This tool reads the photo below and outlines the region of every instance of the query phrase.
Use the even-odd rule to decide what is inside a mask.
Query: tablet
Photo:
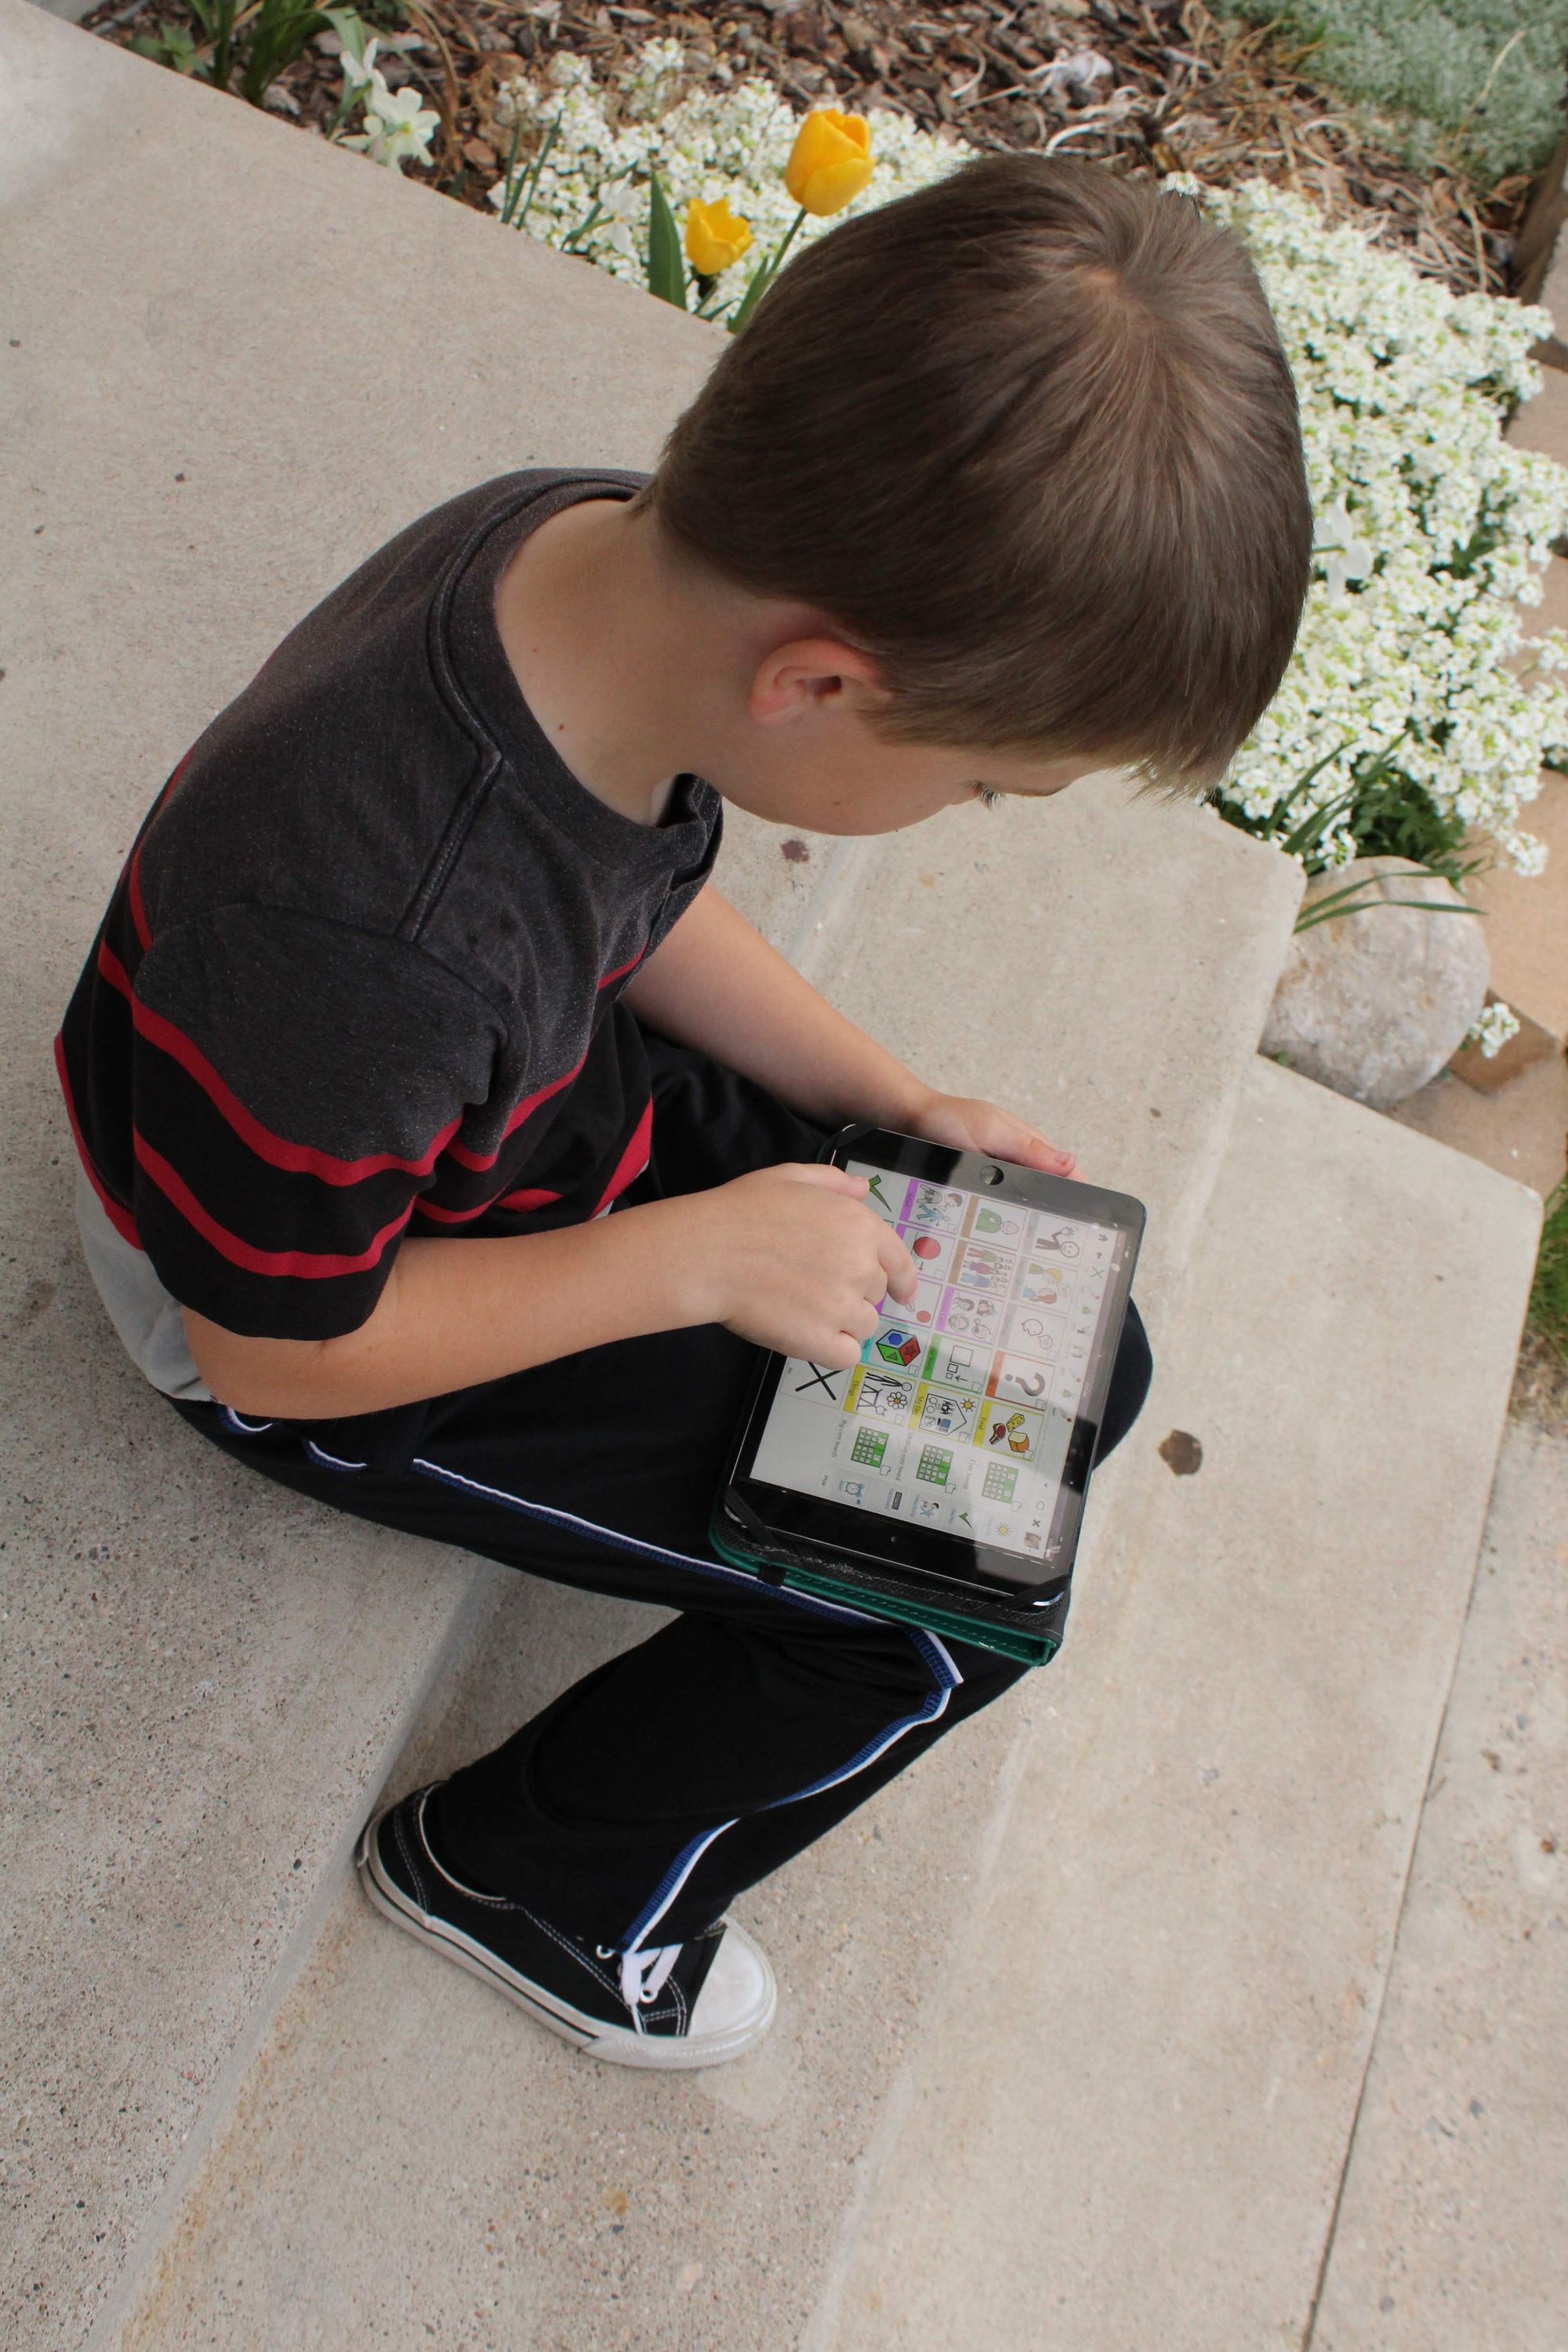
[[[759,1364],[711,1528],[721,1556],[779,1580],[852,1596],[872,1612],[950,1629],[1016,1655],[1049,1656],[1058,1639],[1099,1429],[1144,1226],[1143,1206],[1130,1196],[883,1130],[852,1126],[833,1139],[821,1156],[868,1179],[868,1205],[903,1237],[917,1267],[917,1294],[906,1306],[886,1299],[876,1332],[847,1371],[770,1354]]]

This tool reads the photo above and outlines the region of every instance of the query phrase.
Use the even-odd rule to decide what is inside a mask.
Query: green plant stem
[[[769,267],[769,280],[777,274],[798,231],[807,216],[805,209],[803,205],[797,211],[796,215],[777,249]]]
[[[579,240],[588,233],[599,218],[604,208],[596,200],[589,211],[559,248],[563,253],[573,254],[579,250]]]
[[[764,258],[753,273],[738,305],[730,317],[728,327],[731,333],[738,332],[744,325],[780,268],[791,244],[806,216],[805,208],[800,207],[790,227],[773,255]]]
[[[514,188],[513,176],[522,125],[521,115],[515,123],[506,164],[503,183],[506,192],[500,215],[501,226],[510,226],[519,190]]]
[[[215,17],[216,31],[212,67],[213,82],[216,88],[226,90],[229,85],[236,7],[236,0],[216,0]]]
[[[549,156],[560,130],[560,117],[558,113],[542,142],[525,188],[521,202],[511,223],[520,231],[524,227],[529,212],[537,192],[544,165]]]

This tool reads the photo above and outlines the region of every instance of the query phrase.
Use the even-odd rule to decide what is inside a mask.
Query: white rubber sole
[[[382,1870],[374,1836],[384,1813],[376,1816],[361,1834],[355,1862],[365,1894],[373,1905],[393,1923],[498,1991],[537,2021],[589,2055],[606,2063],[662,2071],[689,2071],[728,2062],[758,2043],[771,2027],[776,2011],[777,1989],[772,1968],[759,1947],[732,1923],[727,1929],[754,1958],[766,1986],[763,2005],[757,2014],[721,2034],[678,2037],[637,2032],[611,2025],[581,2011],[508,1967],[496,1955],[447,1922],[424,1912]]]

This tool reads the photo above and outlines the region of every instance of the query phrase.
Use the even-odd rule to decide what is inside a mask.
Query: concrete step
[[[784,1994],[773,2037],[742,2063],[686,2080],[634,2078],[583,2061],[390,1932],[346,1885],[120,2338],[124,2352],[366,2341],[638,2345],[647,2352],[939,2352],[979,2339],[1011,2352],[1189,2352],[1303,2340],[1380,2004],[1413,1842],[1476,1560],[1540,1210],[1523,1188],[1256,1060],[1144,1421],[1122,1454],[1065,1656],[921,1763],[742,1906],[777,1963]],[[395,1779],[406,1785],[473,1752],[647,1619],[498,1575],[483,1639],[449,1676]],[[1175,1477],[1158,1449],[1172,1427],[1201,1439],[1199,1475]]]
[[[1562,2216],[1568,2204],[1568,2116],[1561,2092],[1568,2060],[1568,1428],[1512,1423],[1505,1440],[1476,1591],[1416,1846],[1411,1882],[1310,2343],[1310,2352],[1557,2352],[1568,2337],[1568,2284],[1562,2260]]]
[[[11,1685],[6,2084],[22,2123],[4,2306],[11,2334],[39,2352],[109,2330],[194,2180],[218,2116],[275,2063],[274,2013],[294,1970],[335,1950],[349,1841],[454,1646],[512,1628],[523,1679],[491,1706],[522,1711],[626,1634],[626,1617],[497,1580],[469,1562],[287,1500],[205,1454],[121,1362],[78,1265],[68,1206],[68,1148],[47,1045],[135,822],[185,745],[311,602],[411,515],[486,475],[537,459],[645,464],[717,348],[712,331],[424,191],[10,0],[0,0],[0,68],[17,98],[0,174],[9,215],[8,352],[19,494],[4,511],[6,671],[0,751],[10,844],[0,908],[10,983],[5,994],[6,1576]],[[889,845],[831,844],[734,826],[722,879],[744,907],[896,1045],[931,1034],[931,1074],[1010,1095],[1150,1200],[1157,1225],[1143,1296],[1158,1304],[1196,1226],[1294,907],[1294,870],[1194,811],[1128,810],[1123,787],[1105,782],[1048,809],[958,821]],[[1005,1742],[1002,1726],[971,1747],[981,1786]],[[932,1784],[940,1811],[968,1783]]]

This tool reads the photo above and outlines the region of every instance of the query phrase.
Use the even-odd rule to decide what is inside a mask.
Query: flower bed
[[[584,0],[363,0],[370,28],[398,42],[377,60],[393,94],[407,81],[439,121],[428,163],[444,193],[479,205],[508,150],[489,107],[497,81],[521,69],[536,76],[560,53],[583,57],[599,88],[613,89],[648,37],[679,37],[693,80],[719,94],[749,78],[763,80],[799,110],[819,104],[895,110],[923,130],[947,131],[968,145],[1077,152],[1149,173],[1189,169],[1222,187],[1258,174],[1310,194],[1331,218],[1348,218],[1457,290],[1501,290],[1529,191],[1523,172],[1477,181],[1439,154],[1414,166],[1375,124],[1313,83],[1311,45],[1234,20],[1237,1],[1071,0],[969,0],[929,9],[900,0],[655,0],[655,5],[606,5]],[[320,131],[333,119],[340,93],[336,68],[308,39],[321,26],[307,0],[249,0],[238,11],[237,54],[227,83]],[[110,0],[86,21],[110,38],[152,47],[183,70],[212,75],[214,24],[236,14],[233,0]]]

